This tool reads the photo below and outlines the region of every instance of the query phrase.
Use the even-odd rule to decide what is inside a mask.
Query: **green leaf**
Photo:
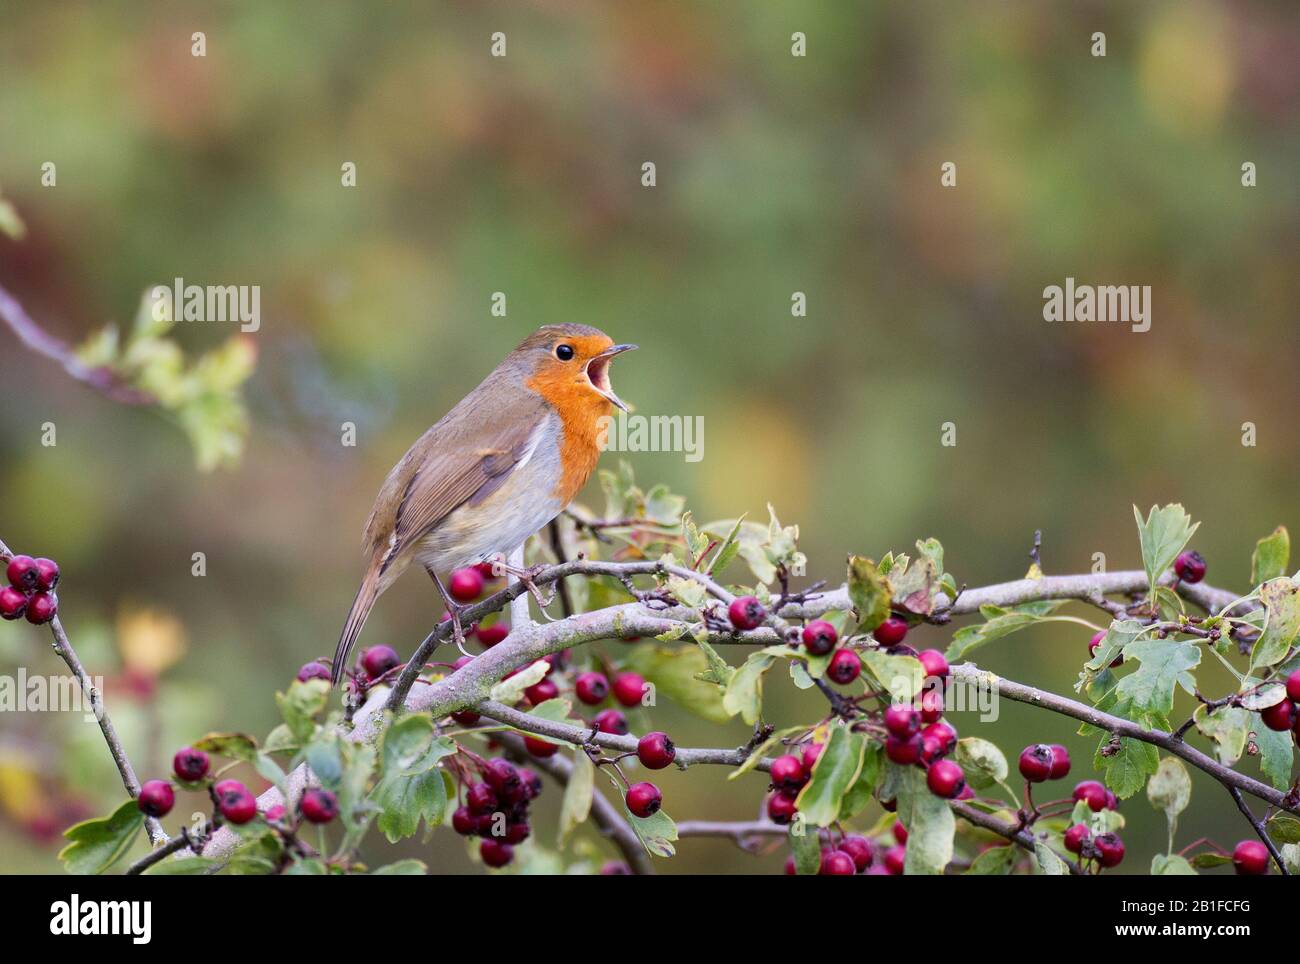
[[[1278,812],[1267,823],[1268,832],[1277,844],[1293,844],[1300,843],[1300,820],[1289,814]]]
[[[808,833],[802,820],[791,824],[788,834],[789,845],[795,858],[796,870],[797,875],[816,875],[820,872],[821,858],[821,847],[818,832]]]
[[[1182,856],[1175,854],[1166,855],[1158,854],[1152,858],[1151,875],[1196,875],[1196,871],[1191,864]]]
[[[637,817],[624,809],[629,823],[637,834],[648,853],[654,856],[671,857],[675,855],[675,849],[671,844],[678,839],[676,825],[664,810],[660,810],[648,818]]]
[[[917,542],[919,554],[901,574],[889,576],[894,601],[911,612],[922,615],[929,615],[934,611],[936,594],[940,591],[942,548],[932,539],[930,543]]]
[[[1153,807],[1164,812],[1168,820],[1173,821],[1185,810],[1190,800],[1191,780],[1186,768],[1179,758],[1171,756],[1167,756],[1160,760],[1156,773],[1151,776],[1147,786],[1147,795]]]
[[[741,515],[735,522],[721,543],[719,548],[708,565],[707,571],[710,576],[722,573],[733,560],[739,551],[739,535],[745,516]]]
[[[1252,668],[1271,666],[1285,659],[1300,630],[1300,588],[1288,576],[1271,580],[1260,587],[1260,599],[1267,613],[1267,620],[1263,632],[1254,647],[1251,662]]]
[[[984,875],[997,876],[1008,875],[1012,872],[1019,857],[1019,852],[1017,847],[1013,845],[1001,845],[988,848],[979,854],[965,872],[965,875]]]
[[[656,693],[709,722],[724,723],[734,714],[724,707],[723,688],[717,683],[722,676],[729,683],[734,672],[706,642],[672,648],[642,644],[632,647],[626,662],[627,668],[639,673],[654,685]]]
[[[794,734],[805,731],[808,727],[800,725],[790,727],[775,731],[765,740],[752,751],[743,763],[729,774],[727,779],[732,780],[751,770],[774,748],[779,744],[781,740]]]
[[[376,825],[391,843],[412,835],[418,830],[422,818],[430,828],[441,824],[448,804],[448,793],[443,771],[435,768],[414,776],[399,774],[384,780],[376,787],[372,799],[381,809]]]
[[[1132,643],[1146,631],[1146,627],[1137,620],[1114,620],[1107,629],[1106,634],[1093,657],[1085,665],[1085,669],[1095,676],[1109,667],[1112,662]]]
[[[862,767],[857,778],[842,798],[839,821],[846,821],[860,814],[871,801],[882,774],[884,766],[883,746],[879,743],[868,740],[866,744]]]
[[[1288,531],[1285,526],[1278,526],[1270,535],[1259,540],[1252,555],[1251,586],[1258,586],[1285,574],[1288,569],[1290,548]]]
[[[852,554],[848,559],[847,589],[849,597],[857,614],[859,631],[869,632],[877,627],[889,616],[892,596],[889,582],[879,571],[877,566],[872,560]]]
[[[1292,875],[1300,875],[1300,844],[1288,844],[1280,847],[1280,853],[1283,859],[1283,863]]]
[[[107,817],[90,819],[76,824],[66,830],[63,835],[70,841],[60,852],[58,856],[70,874],[101,874],[126,853],[144,824],[144,816],[135,800],[128,800]]]
[[[1107,732],[1101,738],[1094,760],[1095,768],[1104,772],[1104,782],[1119,798],[1126,799],[1144,788],[1148,777],[1157,771],[1159,764],[1159,754],[1155,746],[1136,739],[1124,737],[1119,740],[1117,750],[1108,756],[1102,753],[1110,747],[1111,735]],[[1160,728],[1147,714],[1136,712],[1127,700],[1118,700],[1108,711],[1150,728]],[[1097,708],[1105,710],[1100,703]]]
[[[897,790],[897,817],[909,831],[906,849],[905,873],[911,875],[941,875],[952,858],[955,829],[955,817],[947,802],[929,791],[924,772],[916,767],[901,768],[891,763],[890,768],[895,774]]]
[[[428,875],[427,866],[422,860],[407,858],[380,867],[372,871],[370,875],[404,875],[417,876]]]
[[[1196,727],[1202,734],[1216,742],[1219,761],[1225,765],[1231,766],[1240,758],[1245,749],[1248,734],[1252,726],[1252,714],[1240,708],[1227,706],[1218,708],[1211,713],[1203,713],[1203,704],[1196,709],[1197,718]]]
[[[1007,609],[989,605],[981,607],[981,613],[985,616],[986,622],[963,627],[956,632],[946,652],[947,659],[952,662],[965,658],[969,653],[996,639],[1009,635],[1041,621],[1052,614],[1064,604],[1064,600],[1048,600],[1026,603]]]
[[[811,777],[799,794],[797,801],[799,813],[808,824],[823,827],[834,823],[839,817],[844,796],[858,778],[863,765],[865,739],[862,734],[852,732],[842,725],[831,726],[826,743],[814,766]]]
[[[1294,753],[1294,744],[1291,734],[1285,731],[1275,731],[1263,725],[1262,721],[1252,720],[1251,727],[1256,734],[1255,742],[1258,747],[1261,771],[1276,789],[1285,791],[1290,787]]]
[[[284,875],[323,876],[328,875],[328,871],[324,862],[315,858],[296,857],[284,871]]]
[[[1153,638],[1140,640],[1127,645],[1124,650],[1126,659],[1137,659],[1140,663],[1139,669],[1123,678],[1117,686],[1117,694],[1122,698],[1128,699],[1137,710],[1165,713],[1172,711],[1174,687],[1179,684],[1191,695],[1195,690],[1195,678],[1189,671],[1200,664],[1201,652],[1198,646],[1190,642]]]
[[[1042,875],[1069,875],[1068,865],[1050,848],[1040,841],[1035,841],[1033,869],[1035,874]]]
[[[582,748],[575,748],[572,769],[562,797],[558,841],[559,845],[563,846],[572,832],[588,818],[593,801],[595,768],[590,759]]]
[[[862,662],[872,678],[888,691],[893,701],[900,703],[912,703],[920,693],[924,685],[925,673],[920,661],[914,656],[899,654],[889,654],[873,649],[859,651]]]
[[[976,791],[1006,780],[1009,771],[1007,761],[1001,750],[995,744],[981,738],[967,737],[959,740],[955,752],[956,761],[964,770],[966,780]]]
[[[324,738],[314,740],[307,748],[305,754],[306,762],[321,784],[328,788],[334,789],[343,778],[343,764],[337,737],[332,733]]]
[[[1193,857],[1190,862],[1194,868],[1206,869],[1231,864],[1233,860],[1229,856],[1213,852],[1207,851],[1198,854]]]
[[[415,764],[426,753],[433,738],[433,723],[429,714],[413,713],[402,717],[392,722],[383,733],[381,748],[382,774],[384,778],[404,772]]]
[[[761,651],[752,654],[742,666],[736,670],[724,694],[722,704],[729,716],[739,714],[747,724],[752,725],[757,722],[761,715],[762,699],[762,678],[776,658],[772,655]]]
[[[303,744],[310,740],[316,728],[314,717],[325,708],[330,690],[330,682],[320,679],[313,679],[304,682],[295,680],[286,693],[276,693],[276,702],[286,724],[297,740]]]
[[[258,753],[257,742],[253,737],[239,733],[210,733],[193,744],[195,748],[211,754],[250,763],[254,762]]]
[[[236,850],[226,865],[226,873],[233,875],[268,875],[274,873],[278,867],[283,851],[280,839],[275,832],[263,827],[261,833],[250,837]]]
[[[501,680],[491,688],[490,699],[511,706],[523,699],[525,690],[545,677],[551,668],[547,660],[538,660],[506,679]]]
[[[1199,523],[1193,523],[1181,504],[1170,504],[1160,508],[1153,506],[1145,522],[1135,504],[1133,511],[1138,526],[1144,566],[1150,587],[1154,589],[1160,576],[1171,566],[1199,526]]]
[[[189,856],[162,860],[146,869],[144,875],[162,876],[206,875],[211,873],[222,865],[220,860],[198,856]]]

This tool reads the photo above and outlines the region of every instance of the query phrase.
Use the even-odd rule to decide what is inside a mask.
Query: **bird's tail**
[[[332,684],[336,685],[341,678],[349,655],[379,594],[379,583],[378,574],[372,570],[367,573],[360,585],[340,637],[332,666],[331,678]]]

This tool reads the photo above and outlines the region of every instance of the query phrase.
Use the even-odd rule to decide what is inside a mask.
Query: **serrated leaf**
[[[1267,822],[1267,830],[1275,842],[1279,844],[1295,844],[1300,843],[1300,820],[1289,814],[1278,812]]]
[[[1035,841],[1033,868],[1035,875],[1069,875],[1069,867],[1052,849],[1040,841]]]
[[[1117,656],[1123,652],[1125,648],[1136,640],[1146,631],[1146,627],[1137,620],[1113,620],[1094,655],[1085,665],[1085,669],[1095,675],[1107,669]]]
[[[852,555],[848,558],[847,575],[847,592],[858,617],[858,629],[863,632],[871,632],[890,615],[892,594],[888,579],[883,576],[873,561],[862,556]]]
[[[648,818],[637,817],[625,809],[626,817],[646,849],[652,856],[671,857],[675,855],[675,849],[671,844],[678,839],[676,825],[664,810],[660,810]]]
[[[918,542],[919,556],[910,563],[902,574],[890,578],[894,602],[911,612],[921,615],[930,615],[935,609],[935,599],[940,587],[941,572],[936,561],[936,555],[929,544]],[[943,548],[939,547],[936,554],[941,561]]]
[[[890,763],[889,768],[897,780],[897,818],[908,830],[904,873],[911,875],[941,875],[952,858],[955,829],[955,817],[947,802],[929,791],[924,772],[916,767],[899,767]]]
[[[722,703],[729,716],[739,714],[746,723],[752,725],[757,722],[761,715],[762,701],[762,682],[763,676],[773,663],[776,658],[767,652],[758,652],[750,655],[744,664],[736,670],[724,693]]]
[[[1259,711],[1275,705],[1279,703],[1286,698],[1286,690],[1284,685],[1280,683],[1270,683],[1257,686],[1249,682],[1244,686],[1245,691],[1240,701],[1240,706],[1246,710]]]
[[[1052,614],[1065,603],[1061,600],[1049,600],[1027,603],[1007,609],[997,607],[982,607],[981,611],[985,616],[986,622],[963,627],[956,632],[946,652],[947,659],[952,662],[965,658],[969,653],[996,639],[1009,635],[1041,621]]]
[[[304,682],[295,680],[286,693],[277,693],[275,697],[277,705],[286,724],[300,744],[304,744],[310,740],[315,731],[316,725],[314,717],[325,708],[330,690],[330,682],[320,679],[313,679]]]
[[[448,804],[448,795],[443,773],[440,769],[435,768],[416,775],[397,774],[384,780],[376,787],[372,799],[381,808],[376,824],[391,844],[415,834],[424,819],[431,828],[441,823]]]
[[[1119,697],[1129,700],[1137,710],[1167,713],[1172,711],[1174,688],[1180,685],[1191,695],[1195,690],[1195,677],[1189,672],[1200,664],[1201,656],[1200,648],[1193,643],[1168,639],[1142,639],[1127,645],[1124,650],[1125,659],[1137,659],[1140,663],[1138,670],[1121,679],[1117,687]]]
[[[920,694],[924,684],[925,672],[920,662],[913,656],[901,654],[888,654],[878,650],[869,649],[858,652],[867,671],[890,695],[894,702],[911,703]]]
[[[743,515],[735,521],[708,565],[707,571],[709,575],[715,575],[724,572],[729,564],[733,561],[740,549],[739,535],[745,516]],[[712,531],[710,527],[706,527],[707,531]]]
[[[425,754],[433,738],[433,724],[429,714],[413,713],[402,717],[392,722],[383,733],[381,748],[382,773],[384,778],[404,772]]]
[[[1196,875],[1196,871],[1186,858],[1176,854],[1158,854],[1153,857],[1151,868],[1151,875]]]
[[[559,825],[558,844],[562,847],[572,832],[588,818],[593,801],[595,768],[590,759],[582,748],[575,748],[573,756],[573,766],[562,798]]]
[[[57,856],[68,872],[75,874],[101,874],[125,854],[144,825],[144,816],[135,800],[128,800],[107,817],[89,819],[76,824],[64,831],[64,837],[70,841]]]
[[[1257,586],[1285,574],[1288,569],[1290,548],[1288,531],[1285,526],[1278,526],[1270,535],[1259,540],[1252,555],[1251,586]]]
[[[1170,504],[1160,508],[1153,506],[1144,521],[1136,505],[1133,509],[1139,532],[1144,568],[1147,574],[1149,586],[1154,589],[1160,576],[1169,568],[1198,528],[1200,523],[1193,523],[1181,504]]]
[[[1006,779],[1009,771],[1006,757],[995,744],[982,738],[968,737],[959,740],[955,751],[955,760],[964,769],[966,781],[975,789],[983,789]]]
[[[798,811],[808,824],[821,827],[828,826],[838,820],[844,796],[857,779],[862,768],[866,740],[861,734],[852,732],[842,725],[831,726],[822,751],[815,764],[810,778],[797,797]]]
[[[1270,580],[1259,588],[1260,599],[1267,613],[1267,620],[1263,632],[1254,647],[1251,660],[1252,669],[1273,665],[1285,659],[1300,630],[1300,588],[1288,576]]]
[[[511,706],[523,699],[525,690],[545,677],[551,666],[544,660],[538,660],[506,679],[501,680],[491,688],[490,699]]]

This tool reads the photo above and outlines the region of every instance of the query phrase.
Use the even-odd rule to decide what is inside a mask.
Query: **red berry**
[[[21,618],[27,608],[27,596],[21,591],[11,586],[4,586],[0,591],[0,618],[8,620],[15,620]]]
[[[13,587],[27,593],[38,589],[39,571],[36,560],[28,555],[15,555],[9,561],[6,568],[6,575],[9,582]]]
[[[920,715],[922,723],[929,724],[936,722],[941,718],[945,709],[944,700],[944,693],[938,688],[933,687],[924,690],[920,697]]]
[[[775,759],[771,766],[769,775],[773,786],[779,789],[796,790],[802,787],[808,781],[808,774],[803,765],[802,759],[798,756],[792,755],[784,755]]]
[[[637,753],[639,761],[649,769],[662,769],[670,765],[675,758],[675,746],[665,733],[657,731],[645,734],[638,742]]]
[[[456,833],[465,836],[474,836],[477,832],[477,820],[468,807],[462,805],[453,812],[452,825]]]
[[[597,728],[599,732],[616,735],[626,735],[629,731],[629,726],[625,716],[622,712],[614,709],[606,709],[596,714],[592,722]]]
[[[1049,779],[1053,768],[1054,758],[1051,747],[1044,744],[1037,744],[1026,747],[1022,752],[1019,759],[1019,771],[1028,782],[1041,782]]]
[[[659,810],[662,804],[662,795],[657,786],[649,782],[639,782],[628,788],[625,799],[628,810],[637,817],[646,818],[651,816]]]
[[[508,823],[504,837],[505,842],[512,845],[517,845],[521,843],[530,836],[531,830],[529,823],[525,820],[520,820],[514,822]]]
[[[556,683],[547,677],[525,689],[525,695],[535,707],[558,696],[559,689]]]
[[[500,868],[508,865],[512,861],[514,852],[511,845],[492,838],[487,838],[480,843],[480,856],[486,866],[493,868]]]
[[[1288,698],[1295,702],[1300,702],[1300,670],[1296,670],[1287,677],[1286,684],[1286,690]]]
[[[1107,800],[1106,807],[1113,811],[1118,809],[1118,801],[1114,793],[1107,788]]]
[[[467,726],[475,725],[480,719],[480,714],[472,710],[466,709],[455,711],[450,714],[453,720],[462,725]]]
[[[936,649],[927,649],[918,653],[916,658],[920,661],[927,677],[946,678],[949,674],[949,665],[943,653]]]
[[[363,670],[371,680],[377,679],[400,664],[401,659],[392,647],[380,644],[369,648],[363,651],[360,662]]]
[[[1297,723],[1296,705],[1289,699],[1284,699],[1280,702],[1260,711],[1261,719],[1268,728],[1275,731],[1283,731],[1292,729]]]
[[[873,637],[883,646],[894,646],[901,642],[907,634],[909,627],[906,621],[898,617],[890,616],[883,621],[873,632]]]
[[[481,595],[484,585],[484,578],[473,566],[455,570],[451,575],[448,585],[448,591],[453,598],[460,602],[470,602],[476,599]]]
[[[1125,848],[1123,842],[1115,833],[1104,833],[1094,838],[1093,844],[1098,854],[1098,860],[1103,868],[1112,868],[1121,863],[1125,854]]]
[[[175,798],[172,786],[166,781],[156,779],[147,781],[141,786],[137,802],[139,809],[148,816],[157,817],[162,817],[169,813],[173,807]]]
[[[582,673],[576,678],[574,688],[575,694],[580,701],[588,705],[596,705],[600,703],[609,695],[609,685],[605,676],[601,673],[592,671]]]
[[[615,678],[613,686],[614,695],[618,702],[627,707],[634,707],[640,705],[647,687],[644,677],[636,673],[622,673]]]
[[[37,558],[35,562],[38,571],[37,588],[43,591],[53,590],[57,585],[60,575],[60,570],[57,563],[47,558]]]
[[[1206,574],[1206,563],[1203,557],[1196,551],[1185,551],[1176,558],[1174,565],[1175,573],[1182,581],[1194,584],[1200,582]]]
[[[821,656],[830,652],[835,647],[838,637],[835,627],[829,622],[825,620],[814,620],[804,627],[802,635],[803,644],[810,655]]]
[[[820,872],[824,875],[853,875],[858,871],[855,862],[851,855],[841,850],[823,851]]]
[[[809,743],[804,745],[801,755],[801,759],[806,772],[811,775],[814,767],[824,748],[824,744],[820,743]]]
[[[256,800],[249,790],[239,781],[231,779],[218,782],[213,788],[219,811],[227,822],[238,825],[250,822],[257,814]]]
[[[889,875],[901,875],[904,873],[906,856],[906,850],[904,846],[900,845],[886,849],[884,856],[884,866]]]
[[[491,580],[497,577],[492,563],[487,561],[474,564],[472,568],[482,576],[485,581]]]
[[[1085,801],[1093,812],[1099,812],[1106,808],[1108,799],[1107,790],[1099,781],[1087,780],[1077,784],[1072,793],[1072,798],[1076,801]]]
[[[330,668],[320,661],[313,661],[303,665],[297,673],[296,678],[299,681],[304,682],[314,679],[323,679],[327,680],[331,678]]]
[[[923,747],[922,737],[917,733],[905,739],[901,739],[890,735],[885,742],[885,754],[893,762],[900,765],[911,765],[917,763],[921,758]]]
[[[958,737],[956,730],[949,724],[943,721],[938,721],[927,726],[921,732],[923,741],[936,740],[939,746],[937,755],[942,756],[950,752],[956,744]]]
[[[524,737],[524,741],[525,747],[530,754],[539,758],[546,758],[555,754],[560,749],[559,745],[534,736],[529,735]]]
[[[841,648],[834,654],[826,670],[826,676],[839,685],[846,685],[857,679],[861,671],[861,660],[857,653],[847,648]]]
[[[890,734],[901,739],[906,739],[919,731],[921,727],[921,721],[918,713],[913,706],[905,704],[892,704],[883,711],[883,724]]]
[[[1084,844],[1091,836],[1089,829],[1085,824],[1079,823],[1069,828],[1064,835],[1064,846],[1067,851],[1078,854],[1082,851]]]
[[[902,845],[906,845],[909,835],[906,826],[895,820],[891,830],[893,836],[898,844]]]
[[[767,800],[767,814],[772,821],[778,824],[785,825],[790,823],[797,812],[796,794],[783,790],[771,794]]]
[[[753,596],[743,596],[733,600],[729,607],[728,613],[730,621],[735,629],[742,631],[753,630],[762,624],[766,617],[765,609],[759,600]]]
[[[928,734],[923,731],[921,735],[921,764],[927,766],[944,755],[944,744],[941,738],[932,734]]]
[[[179,779],[190,782],[201,780],[208,772],[210,764],[208,754],[203,751],[190,747],[186,747],[177,751],[173,758],[173,769],[175,774]]]
[[[1071,762],[1068,751],[1063,745],[1054,744],[1049,747],[1052,757],[1052,762],[1049,777],[1051,779],[1059,779],[1064,777],[1070,772]]]
[[[950,760],[939,760],[930,766],[927,772],[927,785],[932,793],[939,797],[946,799],[952,799],[960,792],[965,783],[964,778],[964,772],[960,765]]]
[[[521,778],[518,770],[510,761],[500,758],[494,758],[487,761],[483,774],[485,782],[498,794],[501,799],[509,800],[518,796],[523,788]]]
[[[856,868],[860,872],[868,868],[873,862],[875,854],[875,846],[866,838],[859,835],[846,835],[840,843],[839,849],[852,857]]]
[[[499,800],[496,792],[488,782],[481,782],[470,785],[466,795],[466,802],[470,812],[477,816],[492,812],[497,808]]]
[[[52,594],[37,591],[28,599],[25,614],[27,622],[37,625],[47,623],[54,618],[57,613],[57,598]]]
[[[1096,653],[1107,633],[1103,630],[1094,635],[1090,641],[1089,646],[1090,657],[1095,657]],[[1122,653],[1114,658],[1110,664],[1110,667],[1118,667],[1124,662]]]
[[[1232,858],[1235,870],[1238,875],[1263,875],[1268,873],[1270,856],[1269,852],[1263,843],[1257,840],[1243,840],[1236,845],[1233,851]]]
[[[314,787],[305,791],[300,801],[300,810],[305,819],[314,824],[323,824],[332,821],[338,814],[338,802],[335,794],[322,788]]]
[[[543,785],[540,776],[532,770],[527,768],[520,768],[518,771],[521,783],[526,799],[531,800],[536,798],[542,793]]]
[[[509,626],[500,620],[489,625],[480,625],[475,629],[475,634],[480,643],[486,648],[490,648],[502,642],[509,635]]]

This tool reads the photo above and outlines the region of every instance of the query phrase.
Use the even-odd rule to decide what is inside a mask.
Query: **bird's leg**
[[[521,568],[510,565],[503,560],[493,560],[494,568],[507,575],[512,576],[525,586],[527,590],[533,597],[544,614],[547,608],[556,596],[554,587],[549,597],[544,597],[543,593],[534,581],[537,576],[549,567],[544,564],[537,564],[530,567]]]
[[[461,611],[465,608],[453,600],[439,576],[434,569],[426,567],[426,570],[436,585],[441,595],[447,611],[451,617],[453,632],[453,638],[458,649],[464,656],[470,656],[465,647],[465,636],[460,618]]]

